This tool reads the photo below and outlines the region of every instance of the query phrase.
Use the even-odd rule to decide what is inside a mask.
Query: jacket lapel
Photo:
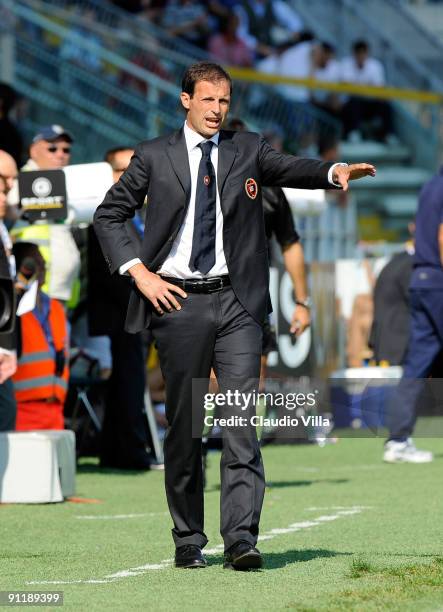
[[[180,131],[176,132],[171,136],[167,149],[167,154],[171,162],[172,167],[186,195],[186,208],[189,202],[191,191],[191,179],[188,154],[186,146],[186,142],[184,137],[183,128]]]
[[[232,133],[221,131],[219,138],[218,168],[217,174],[218,188],[220,197],[227,177],[233,165],[237,152],[237,147],[232,140]]]

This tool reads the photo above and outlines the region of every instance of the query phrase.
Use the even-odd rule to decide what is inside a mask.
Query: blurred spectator
[[[369,121],[377,121],[377,135],[381,140],[385,140],[392,136],[392,113],[390,104],[386,101],[367,97],[359,97],[351,96],[343,108],[343,121],[345,136],[351,140],[357,140],[361,138],[362,123]],[[342,59],[342,80],[347,83],[383,87],[385,83],[385,71],[380,61],[370,56],[370,46],[365,40],[359,40],[354,43],[352,56]]]
[[[4,179],[6,183],[8,193],[14,186],[14,181],[16,180],[18,173],[18,169],[15,161],[13,157],[8,153],[4,150],[0,150],[0,177]]]
[[[7,202],[8,186],[5,178],[0,175],[0,248],[3,248],[5,254],[8,262],[10,277],[15,278],[16,270],[15,259],[12,252],[12,242],[4,222],[4,217],[5,219],[7,208]],[[1,300],[0,304],[2,304]]]
[[[238,17],[235,13],[231,13],[220,21],[220,32],[211,36],[208,43],[208,50],[214,57],[218,61],[226,65],[235,66],[250,67],[253,62],[253,53],[244,42],[238,37],[237,32],[239,21]]]
[[[0,81],[0,148],[10,154],[14,159],[17,165],[22,164],[23,142],[22,137],[19,131],[10,117],[10,114],[16,104],[17,98],[15,90],[9,85]]]
[[[168,0],[139,0],[139,8],[138,17],[152,23],[159,24],[162,18],[163,12],[167,4]],[[126,2],[122,3],[126,5]]]
[[[47,224],[43,223],[25,224],[21,220],[11,232],[16,240],[37,243],[46,262],[46,280],[43,289],[50,297],[64,301],[70,300],[73,285],[77,277],[80,264],[80,255],[72,235],[70,228],[62,223]],[[69,164],[73,139],[69,132],[59,125],[50,125],[41,128],[34,137],[30,146],[30,158],[22,169],[26,171],[39,169],[44,170],[61,168]]]
[[[205,48],[209,31],[208,18],[208,12],[206,6],[197,0],[169,0],[162,17],[161,24],[171,34],[179,37],[192,44]]]
[[[311,57],[314,44],[313,34],[306,32],[303,36],[301,41],[282,52],[278,49],[271,55],[257,64],[257,69],[264,72],[294,78],[309,78],[311,71]],[[279,85],[276,89],[285,99],[291,102],[302,102],[304,103],[309,101],[309,92],[306,87],[290,85]]]
[[[312,53],[312,61],[311,76],[316,79],[323,82],[339,83],[341,80],[341,69],[340,62],[335,59],[335,50],[333,46],[326,42],[321,42],[313,46]],[[341,118],[341,111],[342,103],[339,94],[325,90],[311,90],[311,101],[314,105],[331,115],[336,119]]]
[[[373,294],[376,278],[386,263],[385,258],[371,259],[367,258],[360,262],[354,282],[354,298],[351,315],[348,322],[347,337],[347,355],[348,367],[362,367],[373,355],[369,345],[369,339],[373,318],[374,307],[373,300]]]
[[[292,143],[296,142],[298,154],[302,151],[307,156],[314,156],[315,143],[318,137],[317,128],[312,110],[309,91],[305,86],[293,85],[277,85],[274,90],[283,98],[279,104],[279,112],[278,121],[282,129],[291,134]],[[287,77],[304,79],[309,78],[311,71],[311,59],[312,49],[314,45],[313,36],[310,32],[304,32],[299,43],[288,48],[277,49],[273,54],[262,60],[256,66],[258,70],[273,75],[281,75]],[[257,91],[255,104],[259,113],[263,114],[269,112],[270,108],[267,97],[261,92]]]
[[[64,167],[69,164],[73,139],[69,132],[59,125],[49,125],[41,128],[37,134],[35,135],[29,148],[30,156],[27,162],[22,168],[22,170],[55,169]]]
[[[274,52],[274,47],[283,42],[293,44],[299,40],[299,35],[303,27],[302,21],[296,12],[286,2],[279,0],[241,0],[234,9],[240,17],[240,30],[239,34],[256,53],[258,57],[265,57]]]
[[[150,72],[164,80],[171,81],[171,76],[164,66],[161,62],[160,48],[156,58],[156,56],[152,49],[148,51],[139,49],[136,53],[129,58],[131,63]],[[119,85],[125,89],[130,88],[140,93],[144,96],[148,96],[149,87],[148,82],[144,79],[139,78],[135,75],[124,70],[121,70],[119,77]],[[143,117],[141,117],[139,121],[143,122]]]
[[[60,302],[52,299],[41,290],[45,275],[45,262],[36,244],[22,242],[13,246],[17,264],[17,268],[25,283],[17,283],[18,292],[22,294],[24,290],[28,290],[34,281],[39,282],[34,308],[19,317],[19,356],[17,370],[13,377],[17,406],[17,416],[16,429],[20,431],[39,429],[64,429],[64,418],[63,411],[68,382],[68,335],[67,322],[63,307]]]
[[[409,339],[410,317],[410,310],[409,287],[413,266],[413,248],[411,244],[407,251],[395,254],[380,273],[374,288],[374,311],[373,322],[369,341],[369,345],[374,353],[373,357],[377,365],[381,363],[385,365],[402,365],[405,357]]]
[[[142,9],[142,0],[112,0],[112,3],[120,8],[132,13],[139,13]]]
[[[155,466],[147,450],[149,445],[147,422],[144,400],[145,386],[145,363],[141,334],[131,334],[124,331],[124,326],[131,285],[129,276],[116,275],[111,276],[92,226],[88,230],[88,307],[89,333],[94,336],[106,335],[111,338],[112,371],[106,394],[100,461],[101,467],[112,467],[122,469],[149,469]],[[127,167],[134,151],[132,147],[119,147],[106,152],[105,160],[112,165],[114,181],[117,182]],[[143,226],[138,214],[126,224],[129,239],[139,246],[143,233]]]
[[[100,52],[102,45],[102,41],[96,30],[97,17],[94,9],[89,8],[83,10],[77,15],[70,32],[76,36],[72,37],[68,37],[64,40],[60,50],[60,59],[72,62],[86,69],[91,72],[99,72],[102,67],[102,62]],[[82,44],[80,47],[75,37],[81,38],[82,42],[88,43],[87,48]]]

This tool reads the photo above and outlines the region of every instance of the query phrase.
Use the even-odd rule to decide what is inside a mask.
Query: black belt
[[[207,294],[220,291],[225,287],[230,286],[231,282],[228,275],[201,279],[180,279],[172,277],[162,276],[162,279],[181,288],[186,292],[193,293],[200,293]]]

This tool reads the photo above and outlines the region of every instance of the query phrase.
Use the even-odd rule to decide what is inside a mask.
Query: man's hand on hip
[[[341,185],[344,191],[347,191],[349,186],[348,183],[351,180],[356,180],[368,176],[374,177],[376,173],[376,168],[372,164],[362,163],[357,164],[351,164],[347,166],[338,165],[334,168],[333,175],[333,183]]]
[[[136,285],[139,290],[153,305],[156,310],[159,314],[164,314],[164,308],[171,313],[174,307],[177,310],[181,310],[181,307],[173,294],[175,293],[186,299],[187,294],[180,288],[164,280],[157,274],[151,272],[141,263],[137,263],[128,270],[129,274],[134,278]]]

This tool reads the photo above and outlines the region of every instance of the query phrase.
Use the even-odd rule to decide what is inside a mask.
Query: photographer
[[[21,431],[40,429],[64,429],[64,418],[63,411],[68,383],[68,333],[66,316],[62,304],[57,300],[51,298],[41,290],[45,277],[45,262],[37,246],[31,243],[22,242],[14,245],[14,251],[18,270],[16,287],[19,294],[32,289],[33,283],[38,282],[34,308],[19,317],[19,356],[17,370],[13,377],[17,406],[17,419],[16,430]]]

